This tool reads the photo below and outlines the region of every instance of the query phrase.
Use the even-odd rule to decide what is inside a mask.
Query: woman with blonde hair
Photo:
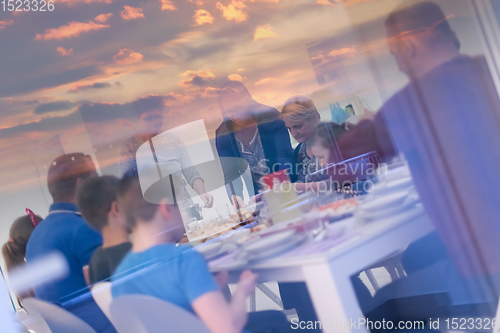
[[[299,143],[294,152],[294,160],[296,164],[297,182],[306,182],[306,176],[317,171],[318,167],[318,162],[312,153],[307,142],[314,132],[315,128],[320,122],[320,115],[315,106],[313,101],[303,96],[293,96],[285,102],[281,112],[281,116],[292,137]],[[312,181],[318,181],[321,179],[315,179]]]

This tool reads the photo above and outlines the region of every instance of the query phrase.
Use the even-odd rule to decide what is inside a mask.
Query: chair
[[[379,284],[374,275],[372,270],[378,268],[383,268],[389,273],[392,282],[393,282],[407,275],[406,274],[402,266],[401,262],[401,258],[404,252],[405,251],[401,251],[395,254],[390,257],[375,264],[371,266],[366,268],[364,271],[367,277],[375,292],[377,292],[380,288]]]
[[[97,284],[92,287],[91,292],[92,296],[99,307],[109,320],[112,321],[110,310],[110,306],[112,301],[111,284],[110,282],[102,282]]]
[[[63,309],[55,305],[33,298],[27,298],[22,301],[23,306],[29,316],[20,315],[23,324],[38,333],[42,332],[43,333],[96,333],[96,331],[90,326],[79,318]],[[35,324],[38,324],[42,326],[37,326],[39,330],[36,330]],[[45,325],[41,324],[44,322]]]
[[[110,312],[113,319],[113,324],[119,333],[163,333],[167,331],[179,333],[190,333],[194,332],[201,333],[210,333],[210,331],[199,318],[187,311],[177,306],[154,297],[142,295],[125,295],[117,298],[112,301],[110,308]]]
[[[45,320],[40,316],[32,316],[22,309],[16,311],[15,317],[18,321],[23,324],[24,327],[34,332],[39,333],[52,333]]]

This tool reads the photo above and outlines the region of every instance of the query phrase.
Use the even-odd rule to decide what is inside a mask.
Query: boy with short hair
[[[96,249],[89,263],[89,279],[90,285],[110,279],[116,269],[122,260],[132,247],[129,237],[129,233],[124,216],[118,208],[117,199],[118,186],[120,182],[118,178],[111,176],[102,176],[86,180],[79,189],[77,197],[77,203],[82,214],[90,226],[98,230],[102,234],[103,240],[102,246]]]
[[[175,245],[184,235],[184,228],[174,193],[157,193],[160,204],[153,204],[144,200],[137,176],[124,177],[121,181],[118,196],[119,207],[125,215],[133,236],[133,246],[112,277],[112,297],[131,294],[139,294],[153,296],[178,306],[197,315],[213,333],[232,333],[241,332],[244,327],[253,333],[262,332],[289,332],[290,325],[283,314],[275,311],[267,311],[263,313],[252,313],[253,318],[248,322],[246,299],[255,289],[257,275],[245,270],[229,304],[221,293],[221,285],[227,284],[227,272],[218,275],[217,280],[213,277],[203,256],[194,250]]]

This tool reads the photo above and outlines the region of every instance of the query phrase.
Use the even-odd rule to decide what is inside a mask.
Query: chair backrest
[[[110,310],[110,306],[112,301],[111,282],[101,282],[92,287],[91,292],[94,299],[97,304],[102,311],[111,322],[112,320]]]
[[[40,316],[32,316],[25,311],[21,309],[16,312],[15,316],[18,321],[22,323],[25,327],[34,332],[39,333],[52,333],[45,320]]]
[[[187,311],[177,306],[154,297],[142,295],[125,295],[114,299],[110,306],[110,310],[114,325],[119,333],[162,333],[166,332],[185,333],[190,333],[194,332],[201,333],[210,333],[210,331],[198,317]]]
[[[42,317],[50,330],[51,333],[97,333],[94,329],[82,320],[69,312],[55,305],[33,298],[27,298],[22,301],[23,306],[32,319],[38,322]]]

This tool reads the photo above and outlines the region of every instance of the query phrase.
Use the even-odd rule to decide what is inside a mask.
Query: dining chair
[[[373,270],[377,268],[383,268],[387,271],[390,276],[392,282],[393,282],[407,275],[406,274],[401,263],[401,258],[404,252],[403,250],[399,252],[392,255],[386,259],[379,262],[371,266],[366,268],[364,271],[367,277],[375,292],[380,289],[378,282],[373,273]]]
[[[40,316],[32,316],[23,309],[21,309],[16,311],[15,317],[23,326],[33,332],[40,333],[52,333],[45,320]]]
[[[201,333],[210,333],[210,331],[200,319],[193,314],[175,305],[151,296],[139,295],[125,295],[112,300],[110,308],[110,312],[113,319],[113,324],[119,333],[163,333],[167,331],[179,333],[190,333],[194,332]]]
[[[96,331],[90,326],[79,318],[63,309],[55,305],[33,298],[27,298],[22,301],[22,304],[28,315],[22,323],[37,333],[41,332],[44,333],[96,333]],[[41,328],[46,330],[36,330],[35,326],[31,327],[27,325],[34,325],[33,323],[42,325],[36,327]],[[41,324],[43,321],[45,325]]]
[[[91,288],[91,292],[92,296],[99,307],[109,320],[112,322],[110,311],[110,306],[112,301],[111,282],[102,282],[96,284]]]

